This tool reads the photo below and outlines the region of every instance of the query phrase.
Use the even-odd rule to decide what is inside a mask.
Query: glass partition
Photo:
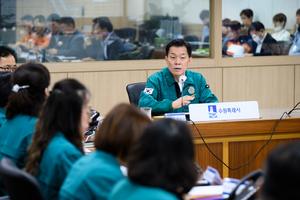
[[[161,59],[165,58],[165,47],[167,43],[173,39],[182,38],[191,44],[192,48],[192,57],[197,58],[205,58],[210,57],[210,50],[209,40],[210,32],[209,28],[210,24],[209,15],[209,0],[92,0],[1,0],[1,22],[0,31],[1,45],[8,45],[14,48],[18,52],[19,62],[25,62],[28,60],[34,60],[42,62],[74,62],[97,61],[120,60]]]
[[[237,0],[222,0],[222,51],[223,57],[266,56],[291,55],[300,55],[300,30],[299,26],[300,22],[300,0],[292,0],[288,1],[280,0],[265,1],[257,0],[245,0],[241,1]]]

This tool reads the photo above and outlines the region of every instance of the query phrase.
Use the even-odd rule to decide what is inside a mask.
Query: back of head
[[[113,26],[109,18],[107,17],[97,17],[99,18],[95,18],[93,21],[95,24],[98,23],[100,28],[102,29],[107,28],[108,33],[109,32],[112,32],[113,30]]]
[[[257,21],[255,23],[254,21],[250,27],[250,31],[258,31],[258,33],[261,29],[265,30],[265,28],[263,24],[261,22]]]
[[[202,10],[199,16],[201,20],[204,20],[205,18],[209,18],[209,10]]]
[[[237,31],[241,29],[241,25],[240,22],[236,21],[232,21],[229,26],[230,26],[231,30],[237,32],[239,32]]]
[[[39,120],[36,125],[36,130],[33,136],[30,148],[29,148],[27,157],[27,164],[25,170],[30,173],[34,174],[38,168],[42,156],[42,152],[46,149],[52,138],[59,132],[62,132],[66,139],[72,143],[77,149],[83,153],[82,136],[83,133],[80,132],[80,125],[83,105],[85,104],[90,97],[89,91],[79,82],[73,79],[65,79],[60,81],[55,84],[51,93],[40,115]]]
[[[60,17],[58,14],[52,13],[54,14],[50,14],[47,18],[47,21],[50,22],[54,21],[58,23],[59,23],[61,18]]]
[[[74,29],[75,27],[75,22],[73,18],[71,17],[62,17],[60,20],[60,24],[64,24],[69,25],[67,26],[73,25]]]
[[[189,57],[191,57],[192,49],[191,45],[187,42],[182,39],[175,39],[173,40],[167,44],[166,49],[166,55],[167,57],[170,49],[170,48],[174,46],[175,47],[186,47],[187,51]]]
[[[296,12],[296,15],[300,15],[300,10],[299,8]]]
[[[283,27],[285,27],[285,26],[287,19],[286,15],[282,13],[278,13],[280,14],[276,14],[273,18],[273,22],[278,22],[283,23]]]
[[[231,22],[231,20],[227,18],[226,18],[222,20],[222,26],[229,26]]]
[[[11,72],[0,72],[0,106],[1,108],[5,108],[7,104],[9,97],[10,96],[12,87],[11,84],[10,80],[11,76]]]
[[[46,18],[42,15],[39,15],[35,16],[34,20],[35,22],[44,23],[46,22]]]
[[[145,132],[137,143],[133,147],[128,160],[128,177],[133,181],[142,185],[155,187],[159,187],[180,196],[184,193],[187,193],[193,186],[197,178],[197,172],[193,161],[194,157],[194,148],[191,133],[188,127],[184,122],[176,121],[169,119],[163,119],[154,122],[146,128]]]
[[[11,55],[14,57],[16,62],[17,62],[17,56],[15,51],[11,48],[4,45],[2,46],[0,46],[0,61],[1,63],[1,58],[3,57],[7,57]]]
[[[94,141],[96,149],[104,151],[122,159],[122,161],[126,161],[129,149],[136,141],[142,134],[145,128],[151,121],[138,107],[134,105],[124,104],[119,104],[110,111],[103,121],[96,134],[95,140]]]
[[[241,11],[240,16],[244,15],[248,18],[253,17],[253,11],[250,9],[245,9]]]
[[[278,200],[295,199],[299,199],[300,193],[300,181],[299,183],[300,175],[300,143],[298,142],[282,146],[274,150],[269,156],[267,160],[265,172],[265,179],[264,183],[262,187],[262,195],[263,199],[270,200]]]
[[[12,92],[8,102],[6,116],[7,120],[12,118],[16,115],[19,114],[30,115],[28,116],[38,117],[40,110],[41,109],[46,97],[45,90],[49,85],[50,81],[50,76],[49,72],[46,67],[41,64],[31,62],[22,65],[15,70],[11,77],[11,83],[13,87],[15,87],[14,92]]]

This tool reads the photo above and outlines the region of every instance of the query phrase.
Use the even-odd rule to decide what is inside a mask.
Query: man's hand
[[[253,53],[244,53],[243,55],[246,57],[252,57],[253,55]]]
[[[47,51],[51,54],[56,55],[57,53],[57,49],[53,48],[51,49],[50,49]]]
[[[94,61],[96,60],[90,57],[86,57],[88,58],[83,58],[82,61]]]
[[[172,102],[172,105],[173,109],[176,109],[181,107],[182,98],[181,97],[176,100]],[[183,104],[184,106],[190,104],[190,101],[194,100],[195,97],[193,97],[186,95],[187,96],[183,96]]]

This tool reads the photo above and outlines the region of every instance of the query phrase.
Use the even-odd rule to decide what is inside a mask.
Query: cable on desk
[[[300,108],[296,108],[300,103],[299,101],[294,107],[294,108],[287,113],[287,115],[289,115],[295,110],[300,110]]]
[[[192,120],[190,120],[193,124],[197,130],[202,140],[206,147],[212,155],[216,158],[224,165],[229,169],[232,170],[236,170],[241,168],[247,165],[253,161],[261,151],[271,140],[276,128],[278,124],[281,120],[285,114],[288,115],[294,110],[295,110],[295,109],[300,102],[289,112],[289,114],[285,111],[282,115],[277,121],[273,130],[269,139],[261,148],[256,154],[253,158],[253,159],[246,163],[238,167],[234,168],[229,167],[226,163],[225,163],[212,152],[206,143],[203,137],[198,128]]]

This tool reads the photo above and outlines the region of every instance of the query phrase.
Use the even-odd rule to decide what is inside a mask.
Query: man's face
[[[47,23],[48,28],[53,32],[51,33],[55,33],[54,34],[58,32],[60,28],[60,24],[58,22],[54,21],[50,22],[47,22]]]
[[[63,34],[63,35],[67,36],[69,35],[73,35],[74,33],[74,29],[73,25],[69,24],[70,25],[63,23],[61,25],[60,23],[60,28]]]
[[[21,23],[22,27],[28,30],[29,32],[31,30],[33,26],[33,22],[29,20],[30,21],[24,20],[22,20]]]
[[[251,26],[252,21],[252,17],[248,18],[247,16],[242,14],[241,17],[241,18],[243,25],[248,27]]]
[[[260,31],[259,31],[254,30],[250,31],[250,34],[253,38],[253,35],[255,35],[259,37],[261,40],[264,36],[264,32],[262,28]]]
[[[10,55],[6,57],[1,57],[0,60],[0,71],[9,71],[13,72],[16,68],[17,67],[16,64],[15,58],[11,55]]]
[[[109,34],[107,30],[107,28],[100,29],[102,28],[99,26],[99,23],[96,23],[94,27],[94,32],[96,40],[100,40],[105,39],[108,35]]]
[[[299,24],[300,24],[300,15],[296,15],[296,23]]]
[[[36,32],[39,33],[43,32],[46,27],[44,23],[36,21],[34,21],[35,29],[36,27]]]
[[[192,57],[189,57],[188,54],[187,49],[185,46],[179,47],[172,46],[169,50],[168,56],[165,56],[166,63],[168,66],[169,70],[173,76],[175,80],[178,80],[181,75],[184,75],[188,67],[188,65],[190,65],[192,61]]]

